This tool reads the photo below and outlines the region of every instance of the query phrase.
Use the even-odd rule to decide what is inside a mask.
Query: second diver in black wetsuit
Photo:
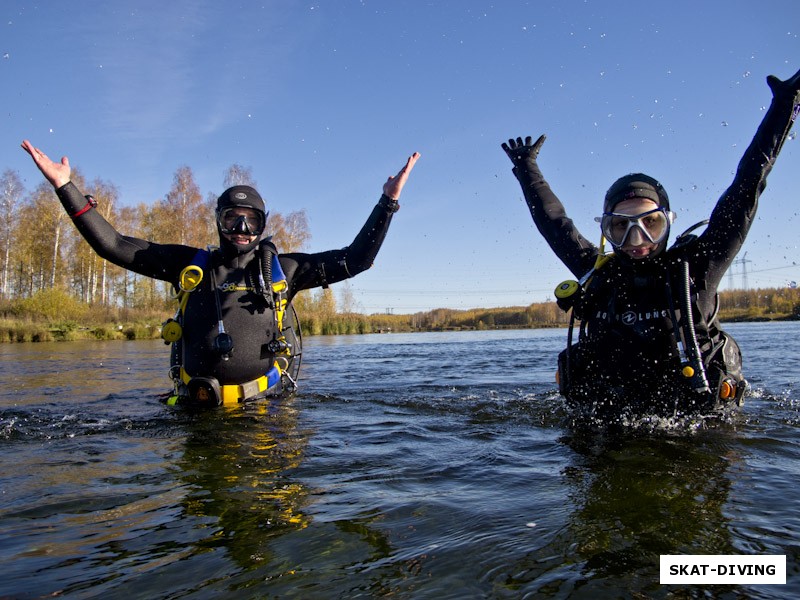
[[[784,82],[773,76],[766,78],[774,98],[740,162],[734,180],[717,203],[702,235],[680,235],[672,247],[666,247],[673,216],[666,191],[657,180],[638,172],[618,179],[606,193],[601,222],[602,237],[613,246],[613,255],[608,255],[581,235],[544,178],[536,161],[545,136],[510,139],[501,145],[512,162],[534,222],[547,243],[579,281],[565,282],[555,290],[561,308],[572,309],[572,319],[580,321],[579,339],[573,344],[571,323],[567,347],[559,356],[559,389],[570,405],[584,415],[604,419],[626,415],[702,413],[741,403],[747,385],[741,370],[741,354],[735,340],[721,329],[717,319],[719,282],[741,247],[748,232],[768,176],[800,108],[800,71]]]
[[[264,202],[256,190],[248,186],[237,186],[227,189],[217,200],[216,216],[220,245],[212,251],[176,244],[159,244],[119,234],[94,207],[95,199],[83,195],[70,180],[71,170],[66,156],[57,164],[26,140],[22,145],[54,188],[59,199],[81,234],[101,258],[140,274],[168,282],[184,293],[179,326],[169,330],[174,333],[171,375],[175,383],[174,402],[234,404],[262,396],[280,382],[290,360],[282,322],[294,296],[301,290],[324,286],[352,277],[371,267],[387,233],[393,214],[399,209],[398,198],[420,154],[414,153],[399,172],[384,183],[382,196],[353,242],[343,249],[311,254],[297,252],[280,255],[265,235],[267,215]]]

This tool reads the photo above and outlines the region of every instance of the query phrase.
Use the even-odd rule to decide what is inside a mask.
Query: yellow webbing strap
[[[281,335],[283,328],[283,320],[287,304],[287,301],[283,293],[287,290],[288,286],[287,281],[284,279],[273,283],[272,284],[272,289],[273,293],[276,297],[276,303],[275,307],[276,315],[276,319],[278,327],[278,334]]]
[[[585,287],[593,275],[609,261],[614,257],[613,253],[605,254],[605,247],[606,239],[604,235],[601,235],[600,245],[594,266],[577,282],[581,287]]]
[[[613,253],[605,254],[605,249],[606,239],[604,235],[601,235],[601,238],[599,252],[596,258],[594,269],[595,271],[599,269],[607,262],[613,257]]]

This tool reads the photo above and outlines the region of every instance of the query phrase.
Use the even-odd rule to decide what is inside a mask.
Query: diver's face
[[[261,212],[251,208],[243,207],[230,207],[222,210],[218,212],[218,222],[221,234],[223,238],[235,245],[247,245],[255,241],[258,236],[263,229],[265,220]]]
[[[629,232],[623,244],[624,245],[617,249],[633,259],[642,259],[652,255],[658,247],[658,244],[649,241],[638,227],[632,227]],[[613,212],[617,214],[632,216],[636,216],[658,208],[658,205],[652,200],[641,198],[632,198],[621,201],[613,207]]]

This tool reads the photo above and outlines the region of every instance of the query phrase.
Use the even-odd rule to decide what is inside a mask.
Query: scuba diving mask
[[[235,234],[259,236],[263,233],[266,222],[266,214],[258,209],[242,206],[229,206],[217,210],[217,221],[220,231],[225,234]]]
[[[675,214],[663,207],[659,207],[636,215],[629,215],[611,212],[604,213],[602,217],[594,219],[601,224],[602,233],[614,248],[620,248],[625,245],[632,229],[637,228],[645,240],[655,244],[662,242],[668,236],[670,225],[674,220]]]

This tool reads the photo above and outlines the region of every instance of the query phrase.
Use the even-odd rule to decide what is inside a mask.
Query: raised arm
[[[712,213],[709,224],[701,239],[704,253],[723,267],[727,267],[743,244],[755,215],[759,198],[766,186],[766,180],[800,110],[800,70],[789,79],[782,81],[771,75],[766,79],[774,97],[751,142],[740,160],[734,180],[720,198]]]
[[[543,176],[537,162],[537,156],[547,136],[541,135],[533,144],[531,137],[511,139],[501,145],[514,166],[512,170],[521,185],[525,200],[535,224],[542,235],[555,253],[576,277],[582,277],[593,265],[598,249],[581,235],[572,221],[567,215],[564,207]]]
[[[98,211],[93,210],[97,202],[90,196],[85,196],[71,181],[71,170],[69,159],[65,156],[58,162],[54,162],[43,152],[27,140],[23,140],[22,147],[31,157],[45,178],[54,188],[59,199],[79,232],[100,257],[119,266],[147,276],[175,283],[179,272],[194,256],[197,250],[186,246],[155,244],[141,239],[121,235]]]
[[[371,267],[385,238],[394,213],[399,210],[398,200],[411,172],[421,155],[416,152],[410,156],[397,174],[388,178],[383,187],[383,194],[363,226],[350,245],[342,249],[313,254],[299,253],[288,253],[280,256],[282,267],[289,281],[291,296],[300,290],[329,285],[352,277]]]

